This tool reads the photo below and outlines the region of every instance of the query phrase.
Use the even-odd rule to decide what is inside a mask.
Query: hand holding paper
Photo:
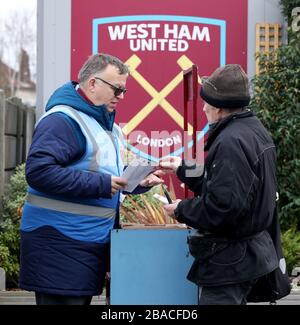
[[[154,164],[151,164],[151,162],[145,159],[141,158],[136,158],[129,164],[123,173],[121,177],[127,180],[128,183],[124,190],[130,193],[143,181],[145,177],[152,173],[155,169],[155,168]]]
[[[145,177],[140,183],[139,185],[142,186],[146,187],[150,187],[158,185],[164,183],[164,180],[160,178],[161,172],[162,171],[158,170],[154,172]]]
[[[160,167],[164,172],[169,173],[174,173],[182,163],[182,161],[181,157],[177,156],[168,156],[161,159],[160,158],[159,165]]]
[[[116,194],[116,192],[123,189],[127,184],[127,180],[120,177],[111,176],[111,194],[112,196]]]

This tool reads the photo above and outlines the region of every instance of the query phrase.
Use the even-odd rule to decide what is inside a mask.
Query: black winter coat
[[[200,285],[219,285],[242,282],[257,278],[274,270],[278,265],[277,255],[271,238],[267,230],[273,220],[276,197],[276,154],[274,144],[269,134],[255,115],[249,111],[233,114],[220,121],[211,132],[206,142],[205,149],[208,153],[205,162],[204,171],[201,177],[186,177],[186,171],[191,168],[184,164],[177,170],[177,176],[196,194],[195,198],[181,201],[175,212],[177,220],[198,230],[201,236],[198,242],[199,247],[190,247],[191,252],[196,258],[188,275],[188,279]]]

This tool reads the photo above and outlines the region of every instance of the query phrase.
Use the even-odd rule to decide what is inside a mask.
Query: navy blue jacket
[[[96,295],[101,293],[104,282],[105,273],[109,263],[109,244],[76,240],[62,234],[59,230],[49,226],[43,226],[30,231],[23,231],[21,226],[21,254],[20,287],[26,290],[63,295]],[[85,138],[76,122],[63,113],[54,113],[42,119],[35,129],[26,164],[26,178],[28,183],[33,189],[47,194],[64,197],[87,198],[111,198],[111,175],[104,173],[83,172],[83,171],[65,167],[77,160],[85,153]],[[86,101],[78,92],[74,91],[76,83],[70,82],[55,91],[46,105],[46,111],[57,105],[67,105],[94,117],[105,130],[112,131],[115,113],[109,114],[104,106],[95,106]],[[139,187],[135,193],[142,193],[150,188]],[[118,228],[118,219],[119,211],[114,225]]]

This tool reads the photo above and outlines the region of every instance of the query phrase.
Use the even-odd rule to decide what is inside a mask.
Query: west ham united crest
[[[247,31],[247,1],[228,0],[240,8],[241,15],[237,17],[227,9],[233,6],[225,6],[223,1],[216,0],[199,4],[197,0],[172,1],[172,8],[168,8],[167,1],[161,1],[155,4],[149,2],[128,0],[119,1],[113,0],[106,5],[90,0],[88,6],[82,7],[82,1],[73,0],[72,17],[76,17],[76,28],[72,28],[72,72],[76,76],[76,70],[88,55],[99,52],[112,54],[118,57],[130,67],[130,75],[126,87],[128,91],[123,101],[117,105],[117,121],[122,129],[128,149],[142,157],[154,160],[169,154],[180,155],[192,145],[192,132],[197,131],[197,146],[202,147],[204,137],[208,129],[207,122],[202,111],[203,103],[198,97],[198,129],[193,131],[193,124],[189,118],[187,132],[184,132],[183,99],[183,73],[193,65],[197,65],[199,88],[201,83],[201,76],[209,75],[217,67],[234,61],[245,66],[246,61]]]

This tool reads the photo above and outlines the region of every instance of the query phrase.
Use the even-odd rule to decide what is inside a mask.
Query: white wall
[[[59,86],[70,80],[71,34],[71,0],[37,0],[38,17],[37,20],[38,26],[37,31],[37,119],[41,116],[44,111],[45,105],[52,92]]]
[[[256,23],[279,23],[283,26],[285,26],[284,18],[283,18],[279,4],[280,0],[248,0],[248,65],[248,74],[251,79],[255,73],[255,61],[256,39]],[[284,33],[283,40],[285,40],[286,36]]]

